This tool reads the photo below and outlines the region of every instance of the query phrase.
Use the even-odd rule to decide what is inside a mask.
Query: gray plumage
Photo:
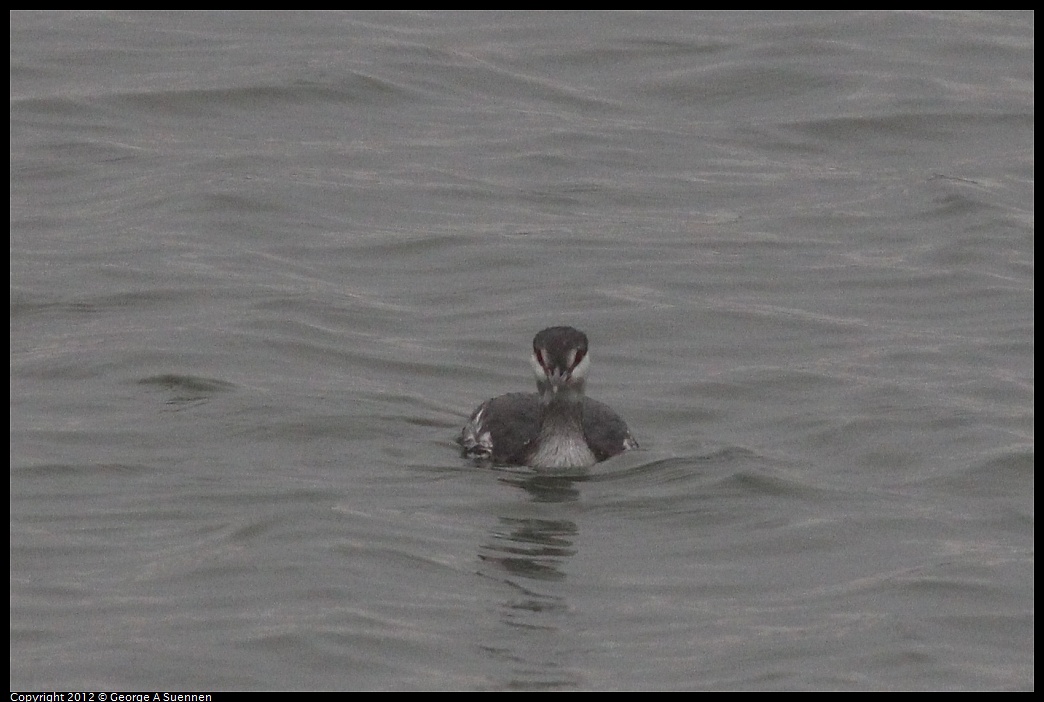
[[[638,446],[624,422],[608,405],[587,397],[583,393],[589,360],[586,335],[570,327],[553,327],[539,332],[534,339],[532,361],[539,393],[511,393],[493,398],[481,404],[472,415],[457,439],[465,455],[498,463],[553,468],[587,466]]]

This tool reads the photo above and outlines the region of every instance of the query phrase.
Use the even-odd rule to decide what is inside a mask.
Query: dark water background
[[[1030,13],[11,13],[11,689],[1031,689],[1034,681],[1034,15]],[[535,330],[562,322],[582,327],[592,339],[591,393],[625,416],[644,448],[573,477],[475,467],[458,458],[451,438],[476,402],[531,385],[526,349]]]

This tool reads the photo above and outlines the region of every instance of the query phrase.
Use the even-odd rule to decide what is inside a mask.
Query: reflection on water
[[[587,479],[587,472],[564,475],[535,474],[528,470],[512,469],[503,479],[505,483],[522,488],[528,495],[520,511],[514,502],[512,514],[499,516],[479,557],[483,574],[509,585],[508,596],[499,603],[498,621],[502,624],[481,647],[494,659],[511,667],[512,676],[506,687],[524,689],[582,687],[584,677],[568,666],[575,630],[569,621],[576,607],[558,586],[567,580],[567,563],[577,552],[576,541],[579,531],[576,521],[564,516],[559,508],[577,502],[581,496],[576,484]],[[533,511],[533,516],[520,516],[518,512]]]
[[[501,515],[490,533],[488,542],[478,559],[498,567],[500,579],[505,574],[535,580],[559,580],[566,577],[560,566],[575,553],[574,540],[578,532],[577,524],[570,519],[548,517],[541,512],[541,516],[525,517]],[[586,479],[586,474],[555,475],[514,472],[503,478],[504,482],[522,488],[529,494],[531,503],[565,504],[577,501],[580,495],[575,483]]]
[[[562,579],[566,577],[559,567],[567,558],[575,554],[572,538],[577,534],[576,524],[567,520],[522,519],[502,518],[498,521],[498,528],[493,531],[487,554],[480,554],[481,561],[497,563],[507,574],[542,580]]]
[[[534,502],[551,503],[575,502],[579,497],[579,492],[574,484],[588,480],[588,475],[586,471],[577,471],[566,474],[557,473],[553,474],[541,473],[516,474],[504,479],[506,483],[515,485],[522,488],[528,492]]]

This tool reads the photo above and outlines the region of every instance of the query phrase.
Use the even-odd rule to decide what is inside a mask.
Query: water
[[[11,689],[1033,689],[1034,34],[1032,13],[12,13],[11,18]],[[585,329],[593,347],[589,391],[626,418],[643,448],[574,476],[477,467],[459,458],[451,438],[481,399],[532,385],[526,350],[537,329],[562,322]]]

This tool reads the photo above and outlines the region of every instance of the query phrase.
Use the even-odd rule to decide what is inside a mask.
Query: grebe
[[[534,338],[531,362],[536,378],[538,393],[508,393],[483,402],[473,413],[457,439],[465,455],[504,464],[527,465],[539,468],[569,468],[586,467],[638,446],[623,419],[610,406],[584,396],[585,377],[590,365],[587,336],[582,332],[569,326],[557,326],[542,330]]]

